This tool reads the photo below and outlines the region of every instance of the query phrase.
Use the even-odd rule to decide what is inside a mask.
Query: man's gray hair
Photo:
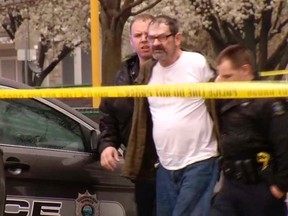
[[[160,24],[162,23],[168,25],[169,29],[171,33],[172,34],[176,35],[179,31],[179,24],[178,20],[169,16],[165,15],[158,15],[160,16],[156,16],[151,22],[150,25],[155,24]]]

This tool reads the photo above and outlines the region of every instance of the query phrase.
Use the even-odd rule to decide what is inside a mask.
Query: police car
[[[130,181],[120,176],[120,169],[116,172],[110,172],[101,168],[97,153],[98,124],[65,104],[55,99],[35,98],[31,99],[0,99],[0,148],[2,155],[0,162],[0,210],[6,212],[0,214],[6,216],[97,216],[129,216],[136,215],[134,203],[134,186]],[[26,85],[9,80],[0,79],[0,88],[28,88]]]

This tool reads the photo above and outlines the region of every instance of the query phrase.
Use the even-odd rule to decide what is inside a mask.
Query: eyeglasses
[[[159,40],[157,41],[164,42],[171,36],[173,36],[176,34],[172,33],[168,35],[161,34],[163,35],[154,36],[150,35],[147,36],[147,39],[149,43],[153,43],[157,38]]]

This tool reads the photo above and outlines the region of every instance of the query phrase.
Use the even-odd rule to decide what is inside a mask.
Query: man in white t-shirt
[[[213,189],[218,177],[218,169],[216,160],[217,154],[217,141],[213,129],[213,122],[208,112],[203,98],[160,97],[149,97],[148,102],[153,124],[153,137],[160,164],[157,170],[156,178],[157,184],[157,215],[162,216],[204,216],[208,215]],[[162,15],[155,18],[149,25],[147,38],[152,48],[152,55],[158,62],[154,65],[148,85],[191,83],[207,82],[214,76],[206,61],[205,57],[198,53],[182,51],[180,48],[182,38],[177,20],[167,16]]]

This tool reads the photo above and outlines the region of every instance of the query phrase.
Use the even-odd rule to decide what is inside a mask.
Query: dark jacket
[[[133,98],[102,98],[101,103],[99,108],[100,112],[100,133],[99,154],[107,147],[111,146],[117,149],[122,145],[127,146],[129,136],[131,127],[133,110],[134,103]],[[113,85],[132,85],[137,77],[139,72],[139,60],[136,54],[124,61],[120,70],[117,74],[113,83]]]
[[[219,121],[221,136],[221,146],[220,144],[221,154],[224,159],[233,160],[242,160],[248,158],[256,158],[257,153],[264,151],[270,153],[273,159],[274,168],[273,166],[274,177],[271,184],[276,184],[284,193],[288,188],[288,111],[286,102],[281,99],[240,99],[236,100],[218,100],[217,109],[219,116]]]

